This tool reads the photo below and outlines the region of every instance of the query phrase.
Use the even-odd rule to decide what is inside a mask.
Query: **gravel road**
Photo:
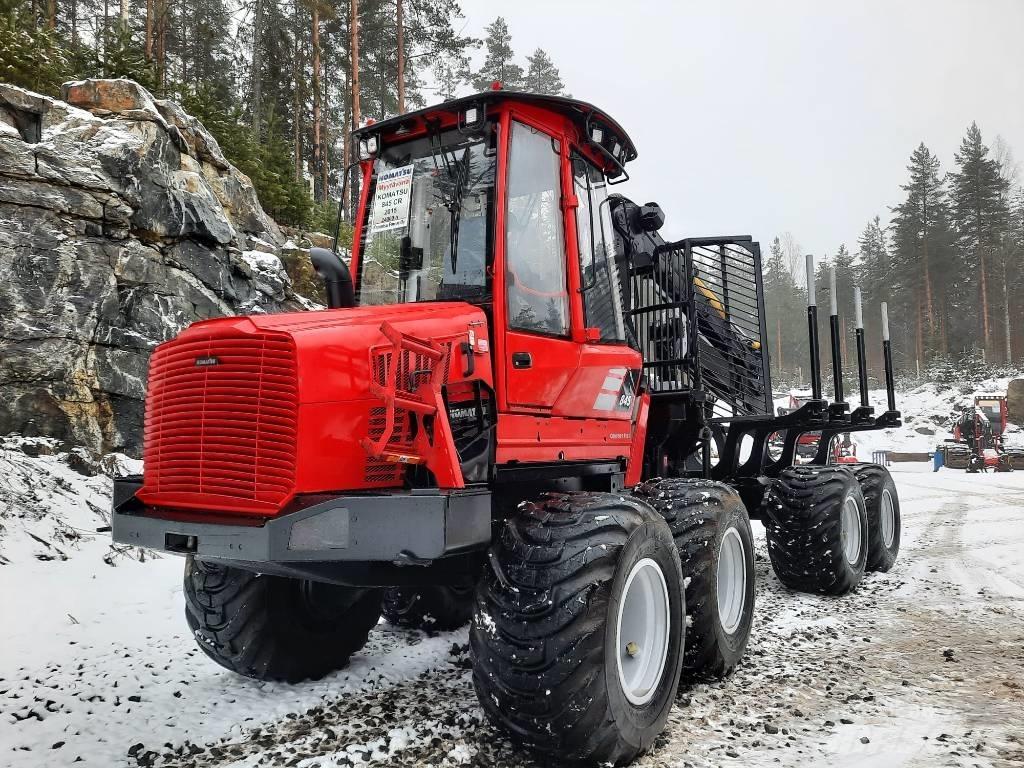
[[[191,766],[267,766],[434,765],[535,766],[484,720],[471,687],[466,630],[430,636],[381,624],[350,668],[317,682],[291,686],[258,683],[230,676],[195,651],[181,615],[180,561],[170,557],[142,563],[122,558],[103,563],[104,541],[83,539],[67,560],[8,557],[0,575],[0,765]],[[790,593],[772,575],[758,524],[756,617],[745,662],[727,682],[682,687],[663,739],[636,763],[642,766],[946,766],[1024,766],[1024,473],[982,476],[905,464],[894,471],[903,503],[903,549],[893,572],[869,575],[854,595],[836,599]],[[54,489],[70,498],[82,489]]]

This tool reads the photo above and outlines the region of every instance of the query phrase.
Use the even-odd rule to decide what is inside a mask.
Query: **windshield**
[[[483,131],[470,136],[453,130],[384,148],[376,160],[365,219],[359,270],[359,305],[373,305],[436,300],[486,300],[491,293],[486,269],[492,254],[496,153],[489,148]]]

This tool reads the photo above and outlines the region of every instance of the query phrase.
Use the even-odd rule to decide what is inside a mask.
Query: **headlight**
[[[377,153],[379,141],[377,135],[375,135],[359,139],[359,156],[361,160],[369,160]]]

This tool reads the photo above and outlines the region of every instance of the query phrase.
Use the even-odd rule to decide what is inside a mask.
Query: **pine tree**
[[[500,81],[505,89],[514,90],[522,89],[524,82],[524,74],[521,66],[513,61],[514,55],[511,45],[511,38],[506,21],[500,16],[484,28],[487,33],[484,43],[487,53],[483,66],[472,76],[472,85],[478,91],[488,90],[494,81]]]
[[[982,345],[987,352],[991,352],[993,337],[993,298],[991,286],[995,254],[1008,223],[1007,183],[1001,176],[998,162],[988,156],[989,152],[976,123],[972,123],[955,157],[959,170],[952,174],[952,213],[956,228],[958,250],[967,270],[969,279],[976,283]]]
[[[1024,189],[1018,188],[1011,202],[1009,223],[1006,246],[1010,255],[1008,271],[1010,278],[1007,285],[1008,289],[1007,304],[1009,308],[1010,321],[1017,330],[1017,334],[1012,334],[1010,347],[1012,359],[1013,340],[1017,340],[1018,357],[1020,353],[1020,331],[1024,324]]]
[[[534,93],[549,95],[564,95],[564,86],[557,68],[546,52],[542,48],[537,48],[532,55],[527,57],[528,67],[524,85],[525,90]]]
[[[469,57],[463,53],[456,55],[442,55],[437,57],[432,68],[433,77],[437,85],[438,93],[442,100],[447,101],[455,98],[461,85],[470,80],[469,67]]]

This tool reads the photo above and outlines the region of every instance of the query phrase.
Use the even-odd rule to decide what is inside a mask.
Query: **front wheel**
[[[536,502],[524,504],[507,523],[490,553],[490,567],[478,587],[476,611],[470,633],[474,685],[481,705],[490,719],[517,740],[558,761],[623,764],[650,747],[663,728],[676,693],[683,656],[684,596],[679,559],[669,528],[659,514],[639,499],[604,493],[551,494]]]
[[[293,682],[319,678],[346,665],[351,655],[362,648],[381,614],[381,594],[379,590],[338,586],[305,580],[259,574],[190,557],[186,561],[184,580],[186,619],[201,650],[216,663],[236,673],[257,679]]]

